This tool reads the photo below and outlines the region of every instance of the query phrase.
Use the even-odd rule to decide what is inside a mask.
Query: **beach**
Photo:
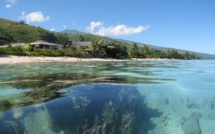
[[[105,61],[123,61],[146,61],[163,60],[173,60],[171,59],[161,59],[151,58],[139,59],[134,58],[130,59],[119,59],[103,58],[84,58],[68,57],[42,57],[26,56],[3,56],[1,57],[0,58],[0,64],[10,64],[27,63],[31,63],[52,62],[88,62]]]

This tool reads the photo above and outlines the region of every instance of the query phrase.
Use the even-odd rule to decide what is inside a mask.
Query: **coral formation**
[[[80,90],[73,91],[71,96],[65,100],[60,100],[61,103],[59,105],[57,101],[51,102],[46,105],[47,109],[50,109],[50,115],[52,119],[52,130],[57,132],[58,131],[67,129],[66,131],[69,133],[75,132],[73,133],[78,134],[133,134],[138,132],[140,125],[142,121],[143,109],[142,110],[143,104],[143,98],[137,90],[131,87],[126,89],[125,87],[123,90],[122,86],[109,84],[110,85],[100,84],[102,85],[93,88],[93,91],[86,91]],[[63,112],[57,109],[62,109],[65,107],[67,110]],[[67,116],[69,119],[62,119],[61,116]],[[70,107],[67,106],[70,104]]]

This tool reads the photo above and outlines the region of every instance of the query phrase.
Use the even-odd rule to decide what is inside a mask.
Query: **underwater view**
[[[211,134],[215,133],[215,60],[191,60],[186,61],[182,60],[166,61],[146,61],[90,62],[56,63],[39,63],[5,64],[0,65],[0,134]]]

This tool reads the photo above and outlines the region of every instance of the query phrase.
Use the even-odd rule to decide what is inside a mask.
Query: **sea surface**
[[[177,60],[175,61],[138,61],[108,62],[84,62],[62,63],[39,63],[5,64],[0,65],[0,134],[99,134],[215,134],[215,60]]]

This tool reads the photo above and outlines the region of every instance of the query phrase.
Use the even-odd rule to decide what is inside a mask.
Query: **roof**
[[[81,47],[86,47],[90,48],[92,45],[92,43],[87,41],[81,41],[79,42],[75,42],[71,43],[75,46],[74,47],[78,48],[76,49],[81,49]]]
[[[10,45],[16,47],[17,46],[21,46],[21,47],[25,45],[27,43],[13,43]],[[1,47],[7,47],[11,44],[8,44],[0,46]]]
[[[10,45],[12,46],[23,46],[27,43],[14,43],[12,44]]]
[[[47,42],[42,40],[40,40],[30,43],[32,45],[40,45],[38,44],[47,45],[56,46],[60,46],[60,45],[52,43]]]

